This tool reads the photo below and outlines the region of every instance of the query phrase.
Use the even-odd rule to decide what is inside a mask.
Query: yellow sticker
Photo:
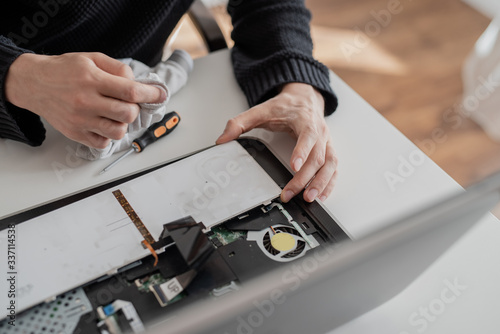
[[[279,251],[283,252],[284,251],[288,251],[292,250],[295,246],[296,245],[296,241],[294,237],[291,234],[287,233],[278,233],[274,235],[273,235],[271,239],[271,243],[272,247]]]

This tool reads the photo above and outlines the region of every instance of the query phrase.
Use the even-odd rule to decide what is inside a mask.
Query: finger
[[[332,192],[335,186],[338,175],[337,169],[333,175],[330,181],[323,191],[319,196],[319,199],[323,202],[327,199]]]
[[[87,139],[83,142],[82,142],[84,145],[99,149],[103,149],[107,147],[107,146],[111,141],[110,139],[90,131],[87,131],[86,134]]]
[[[314,178],[308,186],[304,193],[304,198],[307,202],[311,202],[320,197],[321,196],[327,197],[333,189],[334,177],[337,167],[337,160],[333,151],[333,148],[330,148],[331,144],[327,144],[327,151],[325,159],[325,164],[321,168],[316,174]]]
[[[266,120],[265,113],[264,109],[259,106],[257,106],[246,111],[233,118],[228,121],[224,130],[221,136],[216,140],[216,144],[222,144],[228,142],[237,138],[242,134],[249,131],[265,122]]]
[[[94,133],[108,139],[119,140],[123,138],[127,132],[128,128],[128,124],[114,121],[103,117],[99,117],[96,124],[94,124],[89,127],[89,130]]]
[[[307,126],[299,135],[296,145],[292,154],[290,162],[293,170],[297,172],[301,169],[304,163],[307,159],[311,151],[317,142],[319,138],[318,134],[311,126]]]
[[[325,156],[326,152],[326,144],[319,141],[314,147],[311,153],[301,169],[297,172],[290,182],[286,185],[282,192],[281,198],[283,202],[287,202],[305,188],[307,184],[311,181],[318,171],[324,166],[326,158]]]
[[[100,53],[92,53],[88,56],[93,60],[97,67],[110,74],[126,78],[131,80],[135,79],[132,69],[127,65],[119,61],[104,54]]]
[[[131,103],[160,103],[166,100],[166,93],[164,90],[154,86],[140,83],[107,73],[103,73],[103,80],[101,80],[99,85],[98,90],[102,95]]]
[[[94,107],[98,114],[100,116],[117,122],[130,124],[135,121],[138,116],[140,111],[140,107],[135,103],[130,103],[123,101],[111,98],[106,97],[102,97],[95,100],[95,104]]]

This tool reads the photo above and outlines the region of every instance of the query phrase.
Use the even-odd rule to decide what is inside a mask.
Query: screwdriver
[[[164,116],[161,121],[153,124],[147,129],[145,133],[138,138],[133,141],[132,146],[129,150],[116,160],[112,163],[103,169],[99,174],[103,174],[113,167],[129,155],[134,152],[140,153],[150,144],[155,142],[159,139],[165,136],[174,130],[180,121],[180,117],[174,110]]]

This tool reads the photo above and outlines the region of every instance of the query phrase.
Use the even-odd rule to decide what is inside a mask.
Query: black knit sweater
[[[101,52],[115,58],[131,57],[152,66],[160,60],[165,41],[183,14],[187,11],[193,0],[18,0],[4,2],[0,7],[0,83],[2,90],[0,96],[0,137],[20,141],[33,146],[41,145],[45,137],[45,130],[38,116],[6,102],[4,85],[7,72],[13,61],[21,54],[27,52],[50,55],[55,55],[70,52]],[[229,0],[228,10],[232,17],[234,28],[232,35],[235,45],[231,53],[236,77],[251,106],[262,102],[276,94],[283,84],[291,82],[301,82],[310,84],[321,91],[326,101],[325,114],[331,114],[337,107],[337,100],[329,85],[329,75],[326,67],[312,58],[312,44],[309,28],[310,15],[302,0]]]

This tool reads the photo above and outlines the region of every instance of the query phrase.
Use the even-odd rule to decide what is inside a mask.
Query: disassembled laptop
[[[151,253],[139,260],[121,267],[114,273],[89,282],[78,288],[60,295],[53,300],[38,305],[17,315],[16,327],[6,325],[6,320],[0,323],[0,333],[141,333],[158,318],[163,317],[170,312],[189,305],[202,298],[218,298],[238,290],[240,286],[251,279],[283,264],[298,259],[314,248],[350,239],[318,202],[306,203],[300,195],[288,203],[283,203],[277,198],[238,215],[219,224],[207,227],[190,216],[164,224],[161,234],[153,236],[148,229],[148,221],[142,221],[134,208],[134,202],[126,197],[119,187],[115,191],[109,190],[143,237],[142,246]],[[248,139],[238,141],[274,180],[282,188],[292,177],[290,173],[262,143]]]

